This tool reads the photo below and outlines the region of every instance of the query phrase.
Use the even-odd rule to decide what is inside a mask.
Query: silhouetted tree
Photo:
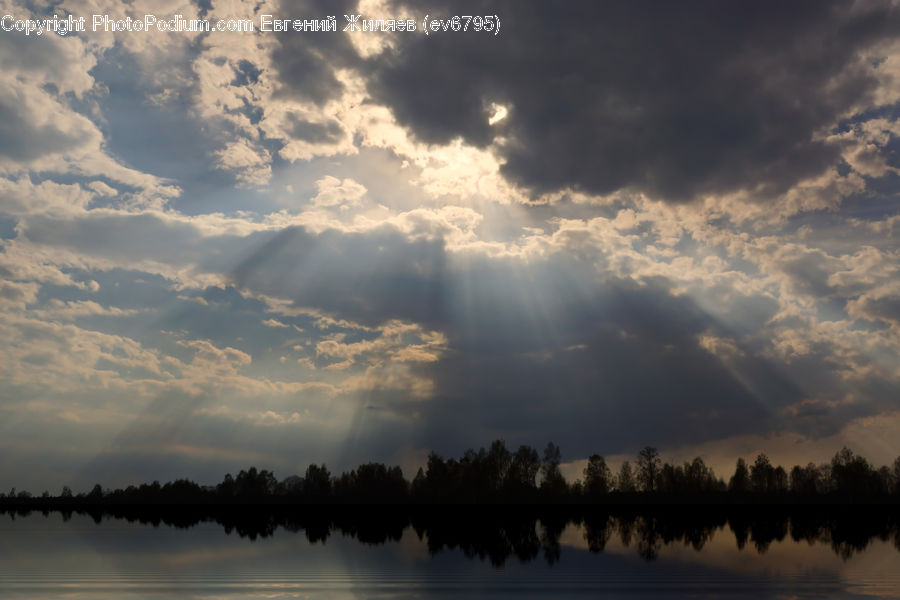
[[[317,465],[311,464],[307,467],[303,481],[303,492],[306,499],[312,502],[320,503],[328,500],[332,494],[332,480],[331,475],[325,464]]]
[[[423,496],[426,501],[435,502],[450,502],[457,499],[458,487],[454,481],[455,469],[437,453],[432,451],[429,455],[425,475],[425,484],[423,488]]]
[[[900,495],[900,455],[895,460],[891,469],[892,473],[892,479],[893,485],[892,492],[896,495]]]
[[[706,465],[701,457],[696,457],[689,463],[685,463],[683,469],[685,477],[685,490],[691,493],[707,493],[724,490],[724,483],[717,478],[712,468]]]
[[[405,501],[408,491],[408,485],[399,466],[387,467],[381,463],[366,463],[347,473],[343,473],[334,484],[334,492],[337,497],[347,502],[401,503]]]
[[[661,460],[659,456],[659,452],[653,447],[647,446],[638,453],[637,466],[638,471],[637,477],[643,491],[652,493],[657,491],[659,475],[661,467]]]
[[[611,486],[611,473],[603,457],[597,454],[593,454],[589,458],[583,472],[584,476],[584,491],[587,496],[594,498],[608,493]]]
[[[91,500],[97,500],[102,499],[103,495],[103,487],[98,483],[93,486],[91,491],[87,494],[87,498]]]
[[[625,460],[621,465],[616,484],[617,490],[622,493],[632,493],[636,491],[636,484],[632,468],[629,461]]]
[[[415,501],[419,502],[425,500],[424,494],[427,488],[426,481],[426,477],[423,468],[419,467],[416,475],[410,485],[410,492]]]
[[[161,492],[165,502],[187,503],[200,501],[202,496],[202,488],[196,483],[192,481],[184,479],[180,479],[167,483],[162,487]]]
[[[224,477],[222,482],[216,486],[216,491],[218,495],[227,498],[233,498],[236,494],[236,490],[233,476],[228,472]]]
[[[736,493],[746,493],[750,488],[750,482],[749,471],[743,458],[738,458],[737,461],[735,471],[730,480],[728,486],[729,491]]]
[[[791,471],[790,476],[790,491],[797,494],[809,496],[821,492],[818,480],[818,470],[815,464],[810,462],[806,467],[794,466]]]
[[[893,483],[891,471],[887,466],[881,466],[874,474],[874,480],[875,484],[873,492],[877,495],[882,496],[890,494],[893,488]]]
[[[852,499],[856,495],[865,495],[873,492],[873,471],[867,460],[860,456],[856,456],[849,448],[845,447],[833,456],[831,463],[831,476],[835,491]]]
[[[890,466],[875,467],[845,447],[827,464],[792,467],[789,475],[782,466],[773,466],[766,454],[759,454],[749,469],[743,459],[738,459],[728,487],[699,456],[680,465],[662,463],[655,448],[647,447],[639,452],[637,477],[628,460],[622,464],[615,481],[602,455],[590,455],[583,472],[585,480],[568,485],[560,472],[561,454],[555,443],[548,443],[541,459],[535,449],[523,445],[512,455],[502,440],[495,440],[488,449],[468,450],[461,459],[443,459],[433,451],[429,456],[427,470],[419,469],[411,485],[398,467],[369,462],[334,479],[325,465],[310,464],[303,478],[293,475],[279,483],[273,473],[253,467],[233,477],[229,474],[213,489],[182,478],[162,485],[157,481],[110,491],[97,484],[87,493],[73,498],[71,488],[64,486],[58,500],[109,505],[132,503],[193,504],[211,502],[249,502],[284,503],[288,501],[376,503],[437,502],[441,503],[560,502],[581,498],[598,499],[615,487],[619,493],[632,494],[638,491],[654,496],[653,502],[673,499],[682,503],[686,496],[703,496],[728,490],[736,495],[749,490],[762,496],[763,501],[782,501],[786,491],[803,498],[824,495],[837,502],[882,502],[890,494],[900,494],[900,457]],[[51,504],[56,500],[46,493],[35,499],[30,492],[13,490],[0,496],[7,503]],[[534,485],[538,471],[542,474],[540,489]],[[703,536],[692,536],[692,543],[702,543]]]
[[[302,477],[295,475],[290,475],[282,480],[279,484],[279,489],[285,494],[289,496],[296,497],[300,496],[302,493],[304,481]]]
[[[506,447],[504,440],[496,440],[492,443],[486,458],[486,463],[488,478],[491,483],[491,490],[495,493],[500,491],[503,487],[507,478],[512,461],[512,455]]]
[[[555,501],[560,499],[562,495],[566,492],[566,482],[560,471],[561,455],[559,447],[552,442],[548,442],[544,452],[541,468],[542,480],[540,489],[548,498]]]
[[[571,498],[581,498],[585,495],[583,482],[579,479],[576,479],[574,482],[568,485],[568,493]]]
[[[757,457],[750,469],[751,490],[757,493],[765,493],[769,491],[770,485],[773,481],[774,475],[774,469],[771,464],[769,459],[764,453],[760,453]]]
[[[788,489],[788,477],[784,468],[779,465],[772,471],[772,478],[769,484],[769,493],[784,494]]]
[[[468,502],[483,503],[496,501],[498,493],[509,467],[510,459],[509,454],[501,440],[493,442],[490,452],[481,447],[477,452],[470,448],[459,462],[462,485]]]
[[[257,471],[256,467],[251,467],[248,471],[241,470],[234,480],[234,487],[236,497],[246,500],[258,500],[264,497],[274,495],[277,487],[277,480],[273,474],[267,470]]]
[[[521,445],[512,457],[506,481],[508,491],[515,497],[525,499],[536,490],[535,481],[541,465],[537,450],[527,445]]]
[[[817,474],[816,478],[817,484],[817,492],[823,494],[829,494],[834,492],[834,486],[832,480],[831,463],[825,463],[819,465],[817,468]]]
[[[683,492],[684,473],[682,467],[676,467],[668,463],[663,463],[659,470],[655,491],[668,494],[675,494]]]

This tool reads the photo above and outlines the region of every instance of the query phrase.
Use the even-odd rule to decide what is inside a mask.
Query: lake
[[[401,515],[373,508],[351,513],[252,513],[238,508],[215,515],[121,511],[117,514],[0,511],[0,598],[119,598],[416,599],[469,597],[488,598],[683,598],[900,598],[900,530],[891,508],[856,517],[796,509],[789,515],[678,510],[643,514],[631,511],[519,516],[506,512],[452,514],[433,507],[427,516]]]

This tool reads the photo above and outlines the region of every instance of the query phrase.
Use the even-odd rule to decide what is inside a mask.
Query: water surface
[[[151,518],[148,523],[105,515],[0,512],[0,598],[157,598],[382,599],[479,597],[488,598],[682,598],[900,598],[900,534],[893,518],[858,520],[794,517],[687,518],[677,513],[660,516],[601,514],[575,517],[483,518],[446,517],[408,518],[373,513],[352,517],[300,517]]]

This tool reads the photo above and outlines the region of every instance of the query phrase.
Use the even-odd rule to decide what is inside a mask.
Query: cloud
[[[0,193],[4,198],[4,212],[9,215],[22,216],[35,213],[76,214],[84,211],[98,193],[94,190],[95,184],[106,185],[98,181],[92,183],[86,189],[77,184],[59,184],[49,180],[43,181],[36,185],[27,177],[21,177],[14,180],[8,179],[0,179]]]
[[[326,460],[336,469],[393,457],[403,448],[454,454],[501,436],[510,444],[560,442],[568,456],[626,452],[645,442],[668,448],[699,447],[800,436],[817,446],[840,439],[850,423],[871,428],[889,448],[900,376],[895,193],[898,179],[896,7],[879,2],[740,7],[583,4],[550,7],[504,2],[471,6],[503,18],[501,35],[350,34],[157,36],[99,34],[35,40],[0,35],[0,109],[11,118],[0,132],[0,406],[4,448],[27,464],[85,466],[95,474],[171,478],[161,465],[218,478],[224,470],[256,465],[297,471],[297,461]],[[323,18],[329,14],[440,14],[432,3],[212,2],[201,7],[174,0],[163,8],[139,2],[132,9],[229,16],[268,13]],[[55,459],[39,453],[30,437],[58,441]],[[121,10],[104,0],[76,4],[87,13]]]
[[[311,200],[312,204],[319,207],[341,207],[345,208],[359,204],[360,199],[364,196],[367,190],[364,186],[351,179],[347,179],[341,180],[331,176],[327,176],[315,182],[318,192]]]
[[[287,328],[291,326],[286,324],[285,324],[275,319],[267,319],[262,321],[262,324],[268,327]]]
[[[159,178],[127,167],[107,152],[101,130],[92,118],[96,113],[91,114],[101,90],[90,72],[98,65],[98,56],[103,50],[82,36],[26,36],[11,34],[0,36],[0,59],[5,67],[0,77],[0,174],[18,175],[30,169],[40,172],[109,178],[139,188],[147,188],[166,197],[178,192]],[[3,10],[23,17],[36,18],[32,12],[21,7],[11,7]]]
[[[323,32],[280,36],[278,45],[273,51],[272,59],[278,73],[276,96],[321,105],[340,96],[344,86],[335,76],[335,69],[358,63],[358,56],[348,36]],[[338,16],[355,12],[356,2],[347,0],[337,2],[322,0],[301,0],[288,3],[286,7],[298,14],[314,15],[323,19],[328,15]]]
[[[253,147],[245,138],[238,141],[229,143],[222,149],[214,152],[217,159],[216,166],[221,169],[234,171],[238,180],[242,183],[248,185],[259,185],[264,184],[269,180],[271,173],[270,156],[266,150]]]
[[[893,38],[900,15],[892,2],[777,5],[729,7],[713,2],[690,5],[626,4],[571,4],[561,8],[494,1],[471,7],[471,13],[499,14],[504,24],[500,35],[412,36],[402,37],[395,48],[368,60],[365,71],[373,99],[390,107],[398,121],[424,142],[445,145],[457,138],[477,147],[493,145],[503,164],[502,171],[510,180],[542,193],[570,187],[601,195],[628,188],[671,201],[746,189],[765,199],[784,193],[801,180],[816,176],[839,163],[842,145],[822,134],[863,107],[886,99],[877,96],[884,70],[875,57],[890,51],[883,43]],[[412,14],[443,14],[442,7],[426,0],[402,4]],[[491,127],[487,124],[497,103],[508,108],[507,118]]]
[[[0,97],[0,166],[4,171],[11,171],[20,166],[37,166],[53,164],[50,159],[70,154],[76,155],[89,148],[99,148],[101,137],[100,133],[90,120],[68,109],[35,85],[30,86],[6,75],[1,82],[4,92]]]

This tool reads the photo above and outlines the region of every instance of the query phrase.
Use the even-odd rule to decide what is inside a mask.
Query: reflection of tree
[[[446,508],[439,510],[374,507],[364,509],[308,507],[301,511],[288,507],[210,507],[161,505],[140,507],[128,506],[93,507],[88,510],[64,508],[60,511],[65,520],[75,511],[100,523],[109,519],[123,519],[148,525],[188,528],[205,521],[217,522],[225,532],[252,541],[272,536],[278,529],[306,536],[310,543],[323,543],[333,534],[345,535],[367,545],[397,543],[410,525],[432,554],[456,550],[473,559],[486,560],[500,568],[511,558],[527,563],[541,557],[551,565],[562,560],[560,537],[567,526],[581,525],[589,552],[602,553],[615,536],[644,560],[656,560],[664,547],[675,545],[702,551],[715,533],[728,525],[734,534],[738,550],[748,546],[761,555],[775,542],[781,542],[790,534],[792,541],[827,545],[844,560],[866,549],[874,538],[891,541],[900,549],[900,528],[895,510],[891,506],[853,513],[821,507],[776,510],[769,507],[707,507],[700,511],[685,507],[649,507],[641,510],[611,506],[602,510],[548,509],[512,511],[497,507]],[[0,510],[13,518],[30,515],[29,508]]]
[[[536,531],[536,517],[524,515],[517,516],[490,511],[480,514],[472,512],[446,513],[442,515],[426,514],[417,514],[412,521],[414,528],[427,539],[430,554],[436,554],[445,550],[459,549],[469,558],[489,559],[494,566],[503,566],[510,556],[515,556],[522,562],[530,561],[537,557],[542,545],[546,540],[538,538]]]
[[[534,560],[537,556],[541,543],[533,523],[526,519],[518,519],[508,522],[505,530],[507,538],[510,542],[513,552],[520,562],[528,562]]]
[[[379,514],[377,518],[359,518],[352,515],[340,514],[333,517],[333,527],[344,534],[353,537],[361,542],[372,545],[383,544],[389,541],[397,542],[401,539],[404,531],[409,524],[409,518],[405,514],[392,511],[386,511]]]
[[[745,515],[739,513],[731,518],[729,520],[729,525],[736,540],[736,543],[738,550],[743,550],[749,537],[749,525]]]
[[[633,515],[622,515],[617,518],[619,536],[625,542],[637,536],[637,554],[646,560],[655,560],[662,547],[675,544],[687,546],[700,551],[718,530],[722,529],[726,523],[724,515],[716,511],[708,512],[698,512],[687,510],[666,510]]]
[[[623,545],[627,548],[631,545],[635,530],[635,516],[632,514],[626,514],[618,517],[618,527],[619,535]]]
[[[258,538],[267,538],[273,535],[277,528],[278,524],[274,518],[270,515],[263,515],[253,516],[249,515],[243,518],[231,520],[226,518],[222,524],[228,534],[233,530],[242,538],[247,538],[251,541],[255,541]]]
[[[889,530],[884,529],[884,524],[877,515],[862,514],[851,521],[844,519],[832,519],[827,527],[827,531],[821,538],[830,537],[832,550],[845,561],[858,552],[862,552],[869,544],[872,539],[876,537],[886,540],[890,537]],[[895,520],[893,531],[897,532]]]
[[[752,520],[750,524],[750,539],[754,544],[759,554],[765,553],[770,545],[774,541],[781,541],[786,537],[788,524],[787,518],[783,517],[765,517]]]
[[[647,561],[652,561],[656,559],[662,544],[657,531],[654,517],[639,516],[636,521],[636,530],[638,537],[637,549],[640,557]]]
[[[795,513],[790,519],[790,535],[792,540],[796,542],[805,542],[811,545],[818,543],[830,543],[829,525],[821,519],[812,514]]]
[[[716,530],[723,526],[719,523],[709,524],[711,523],[699,523],[691,522],[686,526],[682,538],[685,544],[690,546],[698,551],[702,550],[705,545],[711,540]]]
[[[615,532],[615,524],[608,514],[604,513],[599,515],[590,515],[585,518],[583,523],[584,527],[584,537],[588,545],[588,549],[594,553],[602,553],[611,537]],[[625,540],[625,532],[620,529],[620,534],[623,539],[623,544],[627,546],[629,544]],[[630,528],[628,528],[628,537],[630,542]]]
[[[540,539],[543,549],[543,554],[546,561],[549,565],[553,565],[559,561],[561,553],[559,539],[568,522],[566,518],[559,515],[543,515],[541,519],[542,531]]]

